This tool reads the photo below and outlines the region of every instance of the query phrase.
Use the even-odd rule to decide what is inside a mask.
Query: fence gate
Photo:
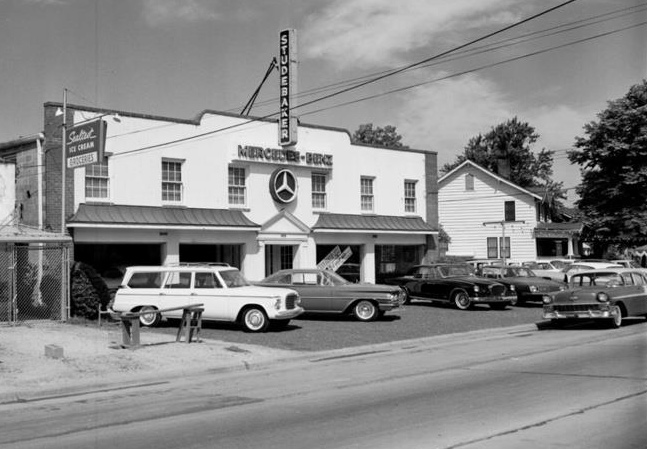
[[[31,243],[27,244],[11,243],[1,243],[0,248],[0,323],[7,322],[13,324],[21,321],[42,320],[66,321],[69,317],[69,281],[70,277],[69,246],[58,243]]]

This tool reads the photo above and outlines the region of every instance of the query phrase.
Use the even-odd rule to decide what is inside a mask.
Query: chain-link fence
[[[69,316],[69,281],[70,277],[69,256],[69,247],[61,244],[43,243],[20,244],[12,243],[0,244],[0,322],[16,323],[20,321],[39,320],[67,320]]]

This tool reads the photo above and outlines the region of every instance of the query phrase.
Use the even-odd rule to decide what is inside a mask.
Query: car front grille
[[[496,296],[504,296],[506,292],[506,287],[501,284],[497,284],[499,285],[493,284],[495,285],[490,285],[489,288],[491,295]]]
[[[288,294],[286,297],[285,303],[286,305],[286,309],[294,309],[295,307],[296,302],[298,298],[298,295],[294,294]]]
[[[599,310],[598,306],[590,304],[574,304],[572,305],[554,305],[553,307],[556,312],[587,312],[590,310]]]

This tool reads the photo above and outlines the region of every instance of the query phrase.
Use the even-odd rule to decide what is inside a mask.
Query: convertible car
[[[506,285],[510,288],[514,287],[517,297],[517,305],[521,305],[529,301],[537,301],[541,303],[544,294],[548,294],[565,290],[565,284],[537,276],[533,271],[525,267],[515,266],[502,266],[492,265],[483,267],[481,276],[496,280]]]
[[[333,271],[317,269],[284,269],[264,279],[257,285],[267,287],[281,287],[296,290],[300,296],[300,304],[305,312],[351,314],[361,321],[373,321],[386,312],[399,308],[404,301],[404,293],[399,287],[390,285],[353,283],[345,279]]]
[[[474,276],[472,267],[467,264],[432,264],[414,266],[403,276],[385,280],[387,284],[399,285],[404,289],[406,296],[405,302],[415,299],[449,302],[455,305],[458,309],[465,310],[471,308],[473,304],[486,304],[493,309],[503,310],[509,305],[515,305],[517,298],[515,292],[496,280]]]
[[[621,326],[624,317],[635,316],[647,316],[647,277],[638,269],[616,268],[612,269],[602,269],[579,272],[572,275],[569,284],[569,289],[553,295],[544,295],[543,317],[550,320],[555,324],[574,319],[600,319],[607,320],[611,327],[617,328]]]

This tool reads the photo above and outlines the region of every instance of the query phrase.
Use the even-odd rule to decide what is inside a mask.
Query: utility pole
[[[501,248],[502,258],[502,262],[505,267],[506,263],[506,243],[505,239],[506,235],[506,225],[511,224],[524,224],[526,221],[508,221],[503,220],[499,221],[482,222],[483,226],[494,225],[501,226],[502,232],[502,239]]]

